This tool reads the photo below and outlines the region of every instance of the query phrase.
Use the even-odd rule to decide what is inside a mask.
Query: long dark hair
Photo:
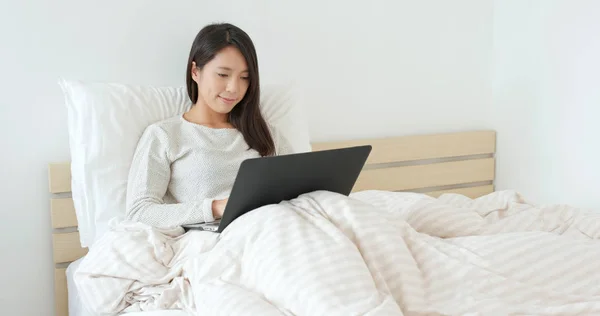
[[[261,113],[259,105],[260,99],[260,90],[258,64],[257,56],[254,45],[248,34],[238,27],[228,23],[209,24],[201,29],[195,38],[190,51],[186,72],[187,94],[194,105],[198,100],[198,85],[192,78],[191,71],[194,61],[201,70],[220,51],[229,46],[236,47],[244,57],[248,66],[249,78],[249,86],[244,97],[232,110],[229,114],[229,123],[241,132],[249,147],[259,152],[261,156],[267,156],[275,154],[275,145],[267,124]]]

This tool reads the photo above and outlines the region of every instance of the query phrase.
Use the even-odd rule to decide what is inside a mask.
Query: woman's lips
[[[230,103],[234,103],[236,99],[234,98],[227,98],[219,96],[224,102],[230,104]]]

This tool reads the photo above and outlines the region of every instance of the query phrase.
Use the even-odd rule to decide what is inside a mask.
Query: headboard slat
[[[72,198],[52,198],[51,201],[51,210],[52,228],[60,228],[77,227],[77,219],[75,211],[74,204]]]
[[[55,308],[55,312],[56,316],[68,316],[68,293],[66,272],[66,268],[55,268],[54,273],[54,280]]]
[[[363,170],[360,175],[353,190],[353,191],[372,190],[402,191],[420,189],[431,187],[455,185],[487,181],[492,181],[494,178],[494,158],[486,158],[430,164],[388,168]]]
[[[49,188],[51,193],[62,193],[71,192],[71,178],[70,163],[53,163],[48,165],[49,177]]]
[[[73,232],[69,233],[54,233],[53,235],[54,263],[66,263],[74,261],[84,256],[88,252],[87,248],[81,248],[79,233],[77,232]]]
[[[446,158],[487,154],[494,154],[496,144],[495,140],[496,134],[494,131],[475,131],[473,132],[463,132],[442,134],[407,136],[394,137],[379,139],[371,139],[347,141],[317,143],[312,146],[314,151],[371,144],[373,149],[367,161],[367,164],[375,164]]]

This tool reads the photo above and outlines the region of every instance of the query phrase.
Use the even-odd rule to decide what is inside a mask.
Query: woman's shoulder
[[[175,117],[168,118],[153,122],[146,126],[142,134],[138,143],[138,150],[168,151],[172,147],[177,135],[177,118]]]
[[[174,116],[168,118],[153,122],[145,128],[144,134],[147,134],[148,136],[161,137],[167,137],[171,136],[175,133],[180,129],[182,124],[180,116]]]
[[[175,116],[169,117],[155,122],[150,124],[148,127],[151,128],[167,130],[174,128],[179,128],[182,124],[182,119],[181,115],[177,115]]]

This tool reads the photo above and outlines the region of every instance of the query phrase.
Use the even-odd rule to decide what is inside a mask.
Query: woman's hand
[[[223,215],[228,199],[223,199],[221,200],[214,200],[212,203],[212,207],[213,217],[216,219],[220,219]]]

